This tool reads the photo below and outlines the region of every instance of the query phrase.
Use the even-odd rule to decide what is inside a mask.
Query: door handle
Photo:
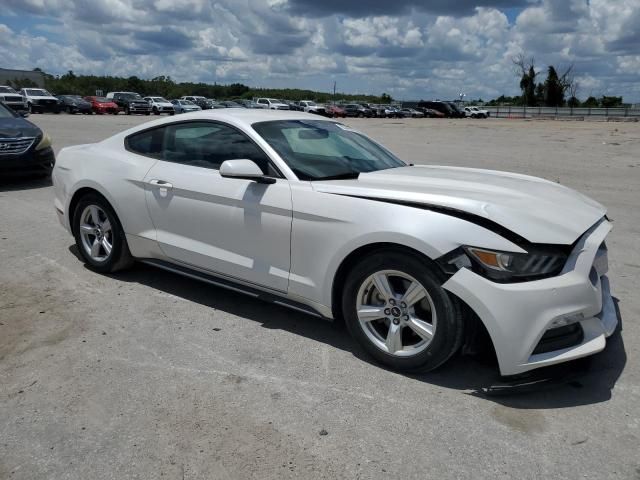
[[[160,188],[161,189],[167,190],[171,190],[174,186],[172,184],[163,180],[161,180],[153,179],[148,182],[149,185]]]

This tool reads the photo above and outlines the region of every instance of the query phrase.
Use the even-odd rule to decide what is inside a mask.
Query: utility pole
[[[336,82],[334,79],[333,92],[333,103],[335,106],[336,102],[336,98],[335,100],[336,92]]]

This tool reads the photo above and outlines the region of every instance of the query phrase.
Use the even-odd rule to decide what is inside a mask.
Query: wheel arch
[[[95,194],[101,197],[112,208],[116,215],[118,222],[121,223],[120,216],[113,202],[104,194],[98,189],[91,186],[82,186],[75,191],[71,197],[69,203],[67,210],[67,218],[72,234],[75,234],[74,229],[73,217],[75,212],[76,206],[83,197],[89,194]]]

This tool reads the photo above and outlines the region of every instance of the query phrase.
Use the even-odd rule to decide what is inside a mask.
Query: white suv
[[[264,109],[265,108],[276,110],[288,110],[291,108],[281,100],[273,98],[258,98],[256,102],[258,105],[262,105]]]
[[[162,97],[143,97],[152,107],[152,111],[155,115],[159,115],[162,113],[167,113],[170,115],[174,115],[175,111],[173,104],[164,98]]]

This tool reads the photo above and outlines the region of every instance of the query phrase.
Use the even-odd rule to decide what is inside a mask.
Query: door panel
[[[290,238],[292,215],[291,195],[289,183],[286,179],[277,179],[276,183],[267,185],[240,179],[222,178],[217,170],[163,161],[158,161],[145,177],[147,205],[157,233],[157,239],[162,250],[169,258],[217,273],[282,291],[287,291],[290,262]]]

